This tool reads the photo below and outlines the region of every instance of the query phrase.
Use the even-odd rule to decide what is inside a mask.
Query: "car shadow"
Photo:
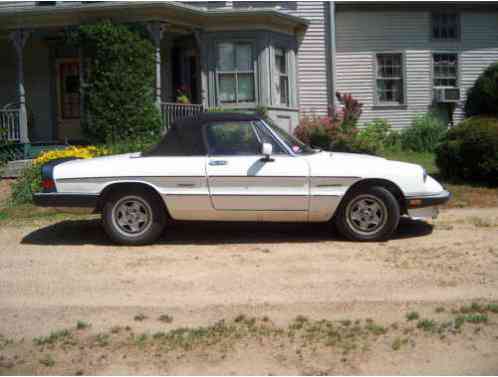
[[[251,243],[304,243],[328,241],[347,241],[326,223],[313,224],[285,223],[248,223],[178,222],[169,225],[163,235],[155,244],[174,245],[186,245],[190,244],[205,245]],[[99,220],[67,220],[38,229],[25,236],[22,240],[21,244],[42,245],[113,245],[102,228]],[[433,232],[433,226],[423,221],[402,218],[397,233],[391,238],[396,239],[407,239],[425,236]]]

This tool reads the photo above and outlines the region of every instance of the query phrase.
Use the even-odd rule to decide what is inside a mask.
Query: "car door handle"
[[[209,165],[212,166],[220,166],[227,165],[228,163],[228,161],[224,160],[213,160],[209,162]]]

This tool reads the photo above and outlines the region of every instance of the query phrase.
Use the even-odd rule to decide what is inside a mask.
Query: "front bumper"
[[[451,193],[445,190],[437,194],[421,195],[409,196],[405,198],[405,202],[407,210],[411,209],[418,208],[430,207],[444,204],[448,202],[451,197]]]
[[[56,193],[37,193],[33,194],[34,204],[41,207],[69,208],[83,208],[96,209],[98,202],[98,195],[90,194],[72,194],[60,193],[54,192]]]
[[[405,199],[405,203],[407,210],[408,216],[415,219],[420,219],[429,218],[436,219],[439,213],[437,206],[442,205],[448,202],[451,197],[451,193],[447,191],[442,191],[441,193],[428,195],[422,195],[410,196]]]

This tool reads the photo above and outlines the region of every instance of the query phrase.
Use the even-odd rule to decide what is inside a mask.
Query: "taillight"
[[[47,178],[42,180],[42,187],[45,192],[50,192],[55,190],[55,183],[53,179],[47,179]]]

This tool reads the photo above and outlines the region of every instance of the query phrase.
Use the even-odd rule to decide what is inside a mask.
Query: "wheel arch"
[[[112,182],[106,185],[100,193],[99,198],[97,203],[96,212],[101,212],[105,203],[107,198],[112,194],[119,191],[142,190],[156,197],[164,207],[164,209],[168,217],[170,217],[169,211],[166,203],[162,197],[158,190],[155,186],[151,184],[146,182],[132,181],[120,181],[116,182]]]
[[[391,181],[386,179],[376,178],[366,178],[358,181],[349,187],[343,196],[339,204],[340,207],[349,196],[365,187],[370,187],[377,186],[382,187],[386,189],[391,192],[398,202],[401,214],[405,214],[406,212],[405,197],[402,191],[398,185]]]

